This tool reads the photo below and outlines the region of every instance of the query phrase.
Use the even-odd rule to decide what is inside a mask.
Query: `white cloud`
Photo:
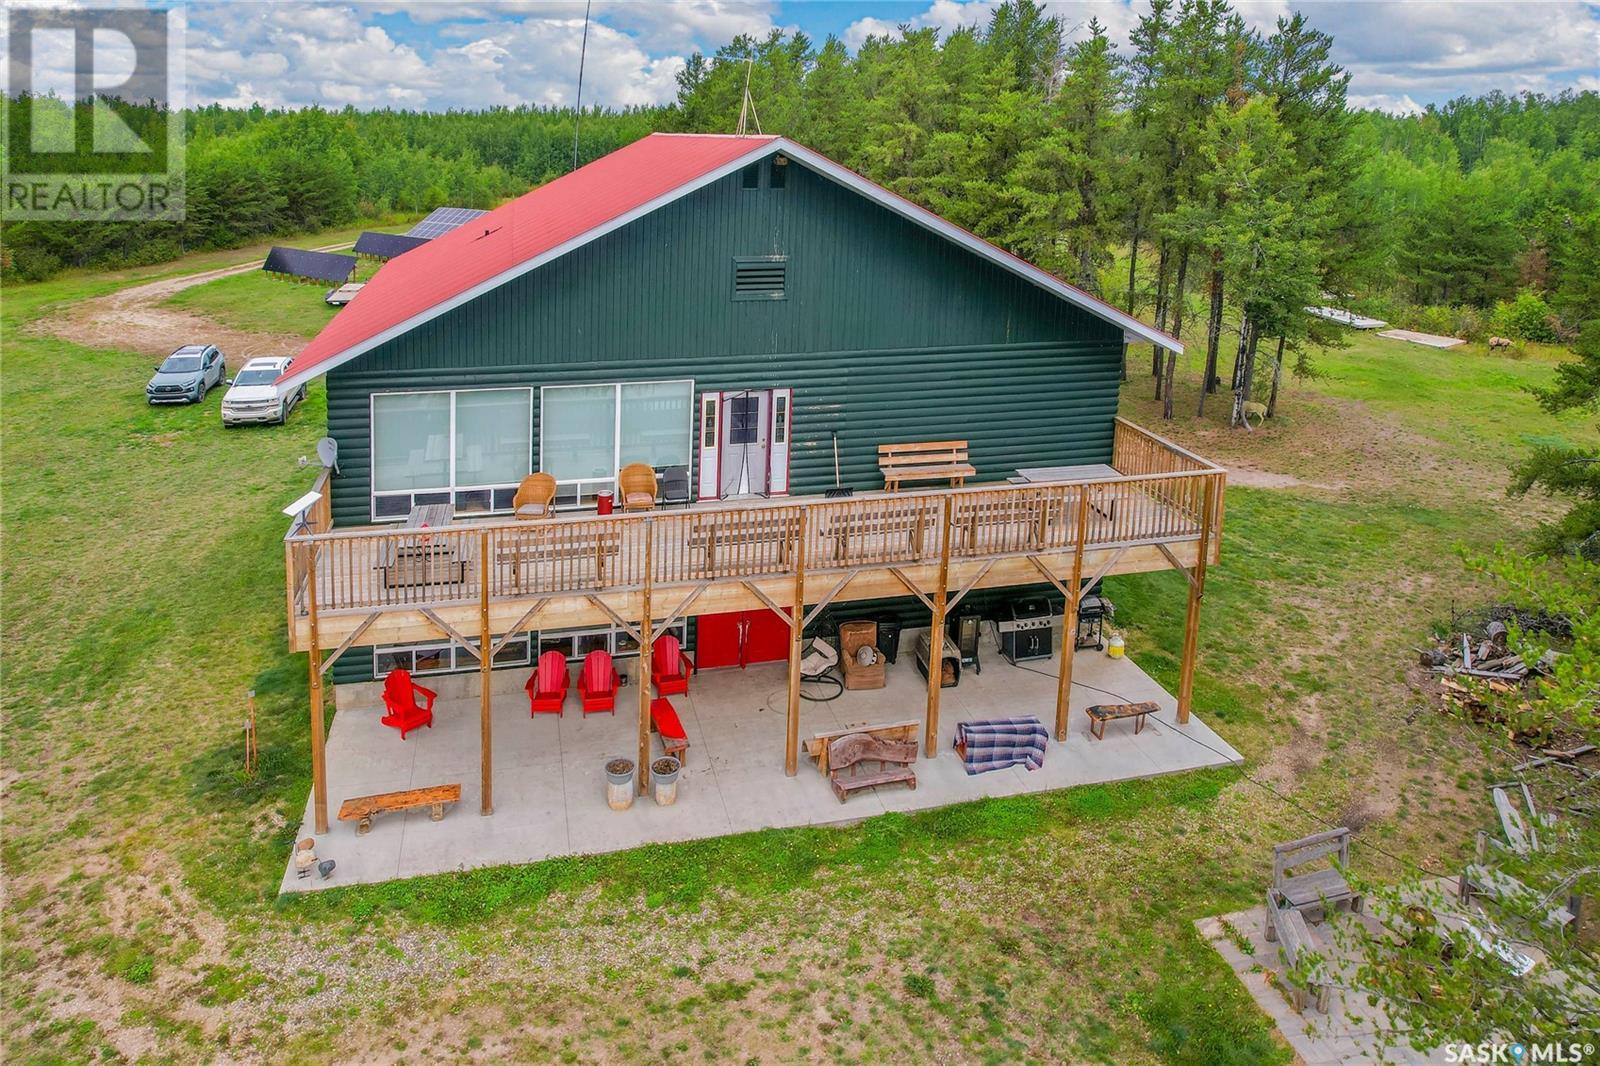
[[[1574,0],[1500,0],[1466,3],[1424,2],[1365,2],[1361,0],[1236,0],[1235,8],[1251,28],[1270,35],[1278,18],[1303,10],[1313,25],[1335,37],[1335,59],[1352,73],[1351,97],[1390,109],[1419,109],[1417,98],[1433,101],[1494,90],[1556,93],[1565,88],[1594,87],[1600,67],[1600,5]],[[900,21],[916,28],[935,27],[945,34],[961,26],[986,25],[999,0],[933,0],[921,13],[898,21],[866,16],[851,24],[841,37],[854,50],[870,35],[894,34]],[[1128,36],[1147,5],[1123,0],[1046,0],[1045,8],[1062,19],[1071,41],[1084,35],[1089,18],[1098,18],[1115,44],[1126,51]]]
[[[291,0],[262,4],[213,1],[188,7],[190,100],[293,106],[310,104],[433,108],[570,103],[574,97],[585,4],[582,0],[336,3]],[[1297,7],[1336,39],[1336,59],[1352,71],[1352,100],[1396,110],[1492,89],[1554,92],[1600,85],[1600,7],[1579,0],[1385,3],[1350,0],[1235,0],[1239,12],[1253,28],[1270,33],[1275,20]],[[684,0],[670,4],[595,0],[585,75],[585,102],[616,106],[665,103],[675,97],[675,76],[692,50],[711,52],[740,33],[760,38],[775,29],[806,29],[806,6],[794,5],[800,27],[781,26],[775,0]],[[986,26],[999,0],[931,0],[908,16],[867,14],[839,34],[849,48],[858,48],[868,35],[894,34],[902,22],[948,33],[962,26]],[[1097,18],[1120,48],[1146,6],[1143,0],[1047,0],[1045,7],[1062,18],[1072,40],[1086,35],[1089,18]]]
[[[1363,95],[1351,94],[1348,98],[1349,105],[1356,108],[1382,111],[1397,115],[1421,114],[1425,109],[1407,94],[1383,94]]]

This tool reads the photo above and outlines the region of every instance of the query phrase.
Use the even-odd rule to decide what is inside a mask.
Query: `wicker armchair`
[[[845,622],[839,626],[840,659],[839,664],[843,673],[844,688],[854,690],[883,688],[886,684],[886,661],[881,651],[876,648],[878,626],[876,622],[868,620]],[[863,666],[856,660],[861,647],[872,647],[876,653],[875,661],[870,665]]]
[[[657,494],[656,472],[652,467],[644,463],[633,463],[623,467],[618,476],[618,486],[623,512],[650,510],[655,507]]]
[[[513,499],[513,513],[518,520],[530,520],[549,517],[553,510],[553,503],[557,490],[556,480],[552,474],[536,471],[523,479]]]

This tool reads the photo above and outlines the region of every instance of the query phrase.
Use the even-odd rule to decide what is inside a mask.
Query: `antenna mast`
[[[750,91],[751,74],[753,69],[753,57],[747,60],[747,68],[740,115],[736,129],[736,135],[745,136],[747,132],[747,119],[754,119],[756,134],[762,134],[758,115]]]
[[[574,134],[572,155],[573,159],[572,165],[574,170],[578,169],[579,147],[579,128],[581,123],[582,95],[582,90],[587,40],[590,22],[590,14],[592,7],[592,0],[587,0],[584,26],[580,51],[580,61],[577,86],[577,99],[575,111]]]

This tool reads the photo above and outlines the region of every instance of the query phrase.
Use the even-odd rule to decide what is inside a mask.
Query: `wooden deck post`
[[[326,834],[329,828],[325,755],[324,697],[323,688],[321,654],[318,625],[316,572],[317,562],[317,543],[311,540],[305,547],[307,557],[306,574],[309,649],[308,653],[314,830],[318,834]]]
[[[943,645],[950,551],[952,516],[952,498],[948,495],[943,498],[943,513],[940,531],[941,543],[937,582],[932,599],[927,702],[925,729],[925,756],[932,759],[937,753],[940,700],[942,685]]]
[[[493,815],[492,776],[492,733],[491,688],[492,642],[490,628],[490,533],[486,529],[480,536],[480,638],[478,647],[480,663],[480,739],[481,761],[481,816]]]
[[[800,670],[805,612],[804,603],[807,511],[803,509],[798,518],[794,589],[790,619],[785,768],[786,775],[792,777],[797,774],[801,676]]]
[[[1079,499],[1076,518],[1076,538],[1071,580],[1066,584],[1067,598],[1063,609],[1061,654],[1056,705],[1055,737],[1059,741],[1067,741],[1069,732],[1070,696],[1074,658],[1076,647],[1078,605],[1082,593],[1081,584],[1088,515],[1088,486],[1081,486],[1078,490]]]
[[[653,519],[646,518],[643,523],[645,539],[643,555],[644,560],[638,677],[639,689],[638,752],[636,768],[639,794],[644,794],[649,786],[651,746],[650,741],[650,693],[653,644],[652,619],[653,551]]]
[[[1219,474],[1206,476],[1196,564],[1189,576],[1189,593],[1182,651],[1177,709],[1177,722],[1183,724],[1189,720],[1197,655],[1199,623],[1216,503],[1215,496]]]

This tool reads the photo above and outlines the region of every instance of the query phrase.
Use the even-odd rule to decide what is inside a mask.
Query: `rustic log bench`
[[[911,767],[917,756],[917,743],[913,740],[900,741],[883,739],[856,731],[837,738],[829,742],[829,774],[833,789],[842,804],[846,801],[850,792],[886,784],[905,783],[914,791],[917,777]],[[877,762],[879,769],[868,773],[859,773],[862,762]]]
[[[458,783],[351,798],[342,803],[338,816],[341,821],[358,821],[357,834],[363,835],[370,831],[372,818],[378,814],[424,807],[430,807],[430,819],[437,822],[443,818],[445,804],[459,802],[462,788]]]
[[[953,488],[963,485],[967,477],[976,476],[976,471],[969,461],[968,442],[964,440],[881,444],[878,449],[880,470],[884,478],[886,491],[898,491],[902,482],[947,480]]]
[[[1273,891],[1269,889],[1266,895],[1267,918],[1264,930],[1265,940],[1279,944],[1279,954],[1285,965],[1283,983],[1290,991],[1291,1001],[1296,1010],[1304,1012],[1308,1002],[1308,993],[1317,1010],[1327,1014],[1331,986],[1315,974],[1309,975],[1309,981],[1291,972],[1303,956],[1315,951],[1309,929],[1301,912],[1293,907],[1280,907],[1275,900]]]
[[[1350,829],[1342,827],[1274,846],[1272,896],[1282,905],[1303,913],[1314,913],[1316,921],[1324,918],[1328,906],[1345,907],[1358,914],[1364,906],[1361,894],[1353,890],[1340,871],[1349,865]],[[1292,874],[1293,870],[1320,859],[1327,859],[1334,865],[1300,874]]]
[[[1137,703],[1092,705],[1086,710],[1091,719],[1090,733],[1097,739],[1103,740],[1105,726],[1108,721],[1129,718],[1135,718],[1135,735],[1142,731],[1147,716],[1160,710],[1158,704],[1153,701],[1145,701]]]
[[[853,734],[864,734],[888,741],[916,741],[921,724],[915,719],[881,725],[861,726],[817,733],[805,741],[806,753],[816,761],[819,771],[826,776],[830,772],[829,747],[834,740]]]

